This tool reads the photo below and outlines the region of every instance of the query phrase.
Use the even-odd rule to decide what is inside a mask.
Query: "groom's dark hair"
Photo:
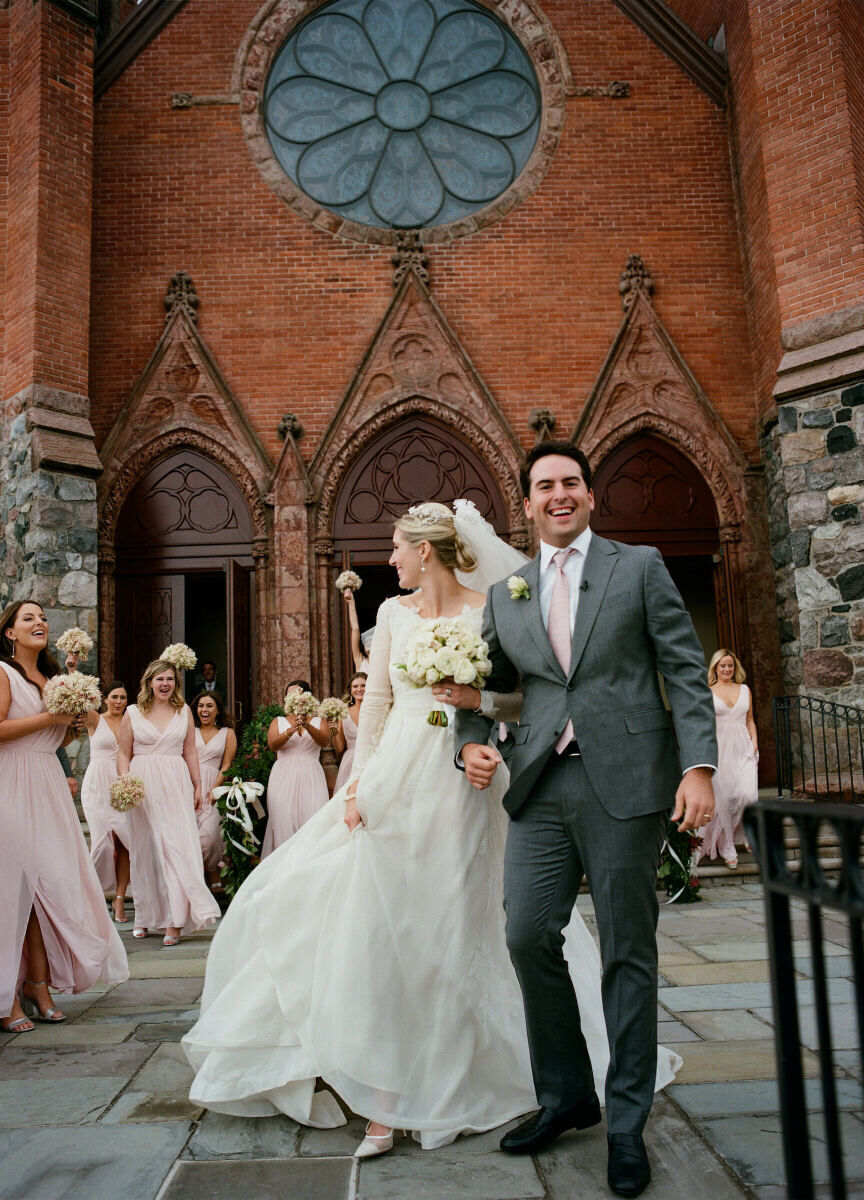
[[[587,488],[591,489],[591,469],[585,454],[570,442],[559,440],[548,440],[537,443],[527,454],[520,471],[520,481],[524,496],[528,498],[530,493],[531,471],[535,463],[544,457],[551,455],[556,455],[570,458],[580,466],[582,477]]]

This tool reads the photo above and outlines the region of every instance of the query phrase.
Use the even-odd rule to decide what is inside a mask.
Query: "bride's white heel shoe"
[[[370,1120],[367,1124],[365,1138],[354,1152],[354,1158],[359,1159],[381,1155],[392,1150],[394,1142],[394,1130],[390,1130],[387,1134],[379,1135],[371,1135],[368,1131],[372,1123]]]

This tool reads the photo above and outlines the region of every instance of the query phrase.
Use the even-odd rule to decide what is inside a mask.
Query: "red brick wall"
[[[714,37],[725,22],[728,0],[668,0],[669,5],[684,22],[705,42]]]
[[[858,210],[859,214],[864,214],[864,8],[860,0],[840,0],[838,7],[847,103]],[[862,281],[858,296],[864,295],[864,281]]]
[[[8,147],[8,213],[5,245],[7,265],[3,305],[6,315],[4,395],[9,396],[32,382],[86,394],[88,379],[90,268],[90,217],[92,162],[92,33],[79,19],[48,3],[16,3],[2,16],[9,27],[4,53],[8,53],[8,75],[13,119],[3,146]]]
[[[433,292],[486,382],[527,444],[533,437],[525,426],[531,408],[550,407],[567,433],[592,387],[621,318],[616,282],[629,252],[641,253],[656,279],[655,305],[701,384],[749,455],[756,456],[754,391],[749,362],[748,323],[730,170],[726,116],[627,17],[605,0],[550,0],[543,6],[563,38],[578,84],[624,79],[633,87],[630,101],[569,99],[566,127],[554,163],[537,192],[509,216],[483,233],[430,251]],[[180,268],[190,271],[201,297],[201,329],[271,453],[279,450],[274,428],[285,410],[297,410],[307,431],[302,450],[310,456],[352,377],[392,294],[389,248],[342,243],[288,212],[264,182],[249,156],[233,106],[171,110],[171,92],[227,93],[236,50],[257,7],[257,0],[192,0],[96,105],[91,393],[98,436],[103,439],[154,347],[163,319],[161,300],[169,277]]]

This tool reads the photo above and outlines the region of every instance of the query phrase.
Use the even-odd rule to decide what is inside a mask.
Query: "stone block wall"
[[[763,449],[768,489],[772,560],[776,571],[784,682],[789,693],[806,692],[864,708],[864,410],[864,380],[853,385],[785,402],[764,423]]]

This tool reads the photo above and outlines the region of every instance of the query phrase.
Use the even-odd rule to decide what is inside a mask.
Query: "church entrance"
[[[721,569],[719,526],[716,506],[708,484],[692,462],[666,441],[652,435],[640,434],[617,447],[602,463],[594,476],[595,510],[591,525],[598,534],[629,544],[652,545],[659,549],[691,616],[707,661],[719,645],[718,612],[724,612],[723,593],[726,581]]]
[[[190,700],[202,683],[201,664],[210,659],[217,667],[217,687],[231,715],[241,720],[250,714],[254,691],[252,641],[254,606],[252,541],[253,529],[248,507],[236,483],[221,467],[196,451],[179,450],[154,464],[131,491],[118,518],[116,542],[115,595],[115,673],[128,684],[133,699],[144,667],[172,642],[185,641],[198,655],[198,668],[184,679],[184,694]]]
[[[412,416],[387,429],[360,455],[346,475],[335,504],[333,578],[348,567],[357,571],[364,583],[356,598],[361,631],[373,627],[380,602],[398,591],[396,572],[389,565],[394,520],[413,504],[433,498],[447,504],[458,498],[470,499],[501,536],[508,534],[507,512],[498,483],[480,457],[453,432],[427,416]],[[353,670],[346,605],[334,588],[334,658],[337,679],[346,680]]]

